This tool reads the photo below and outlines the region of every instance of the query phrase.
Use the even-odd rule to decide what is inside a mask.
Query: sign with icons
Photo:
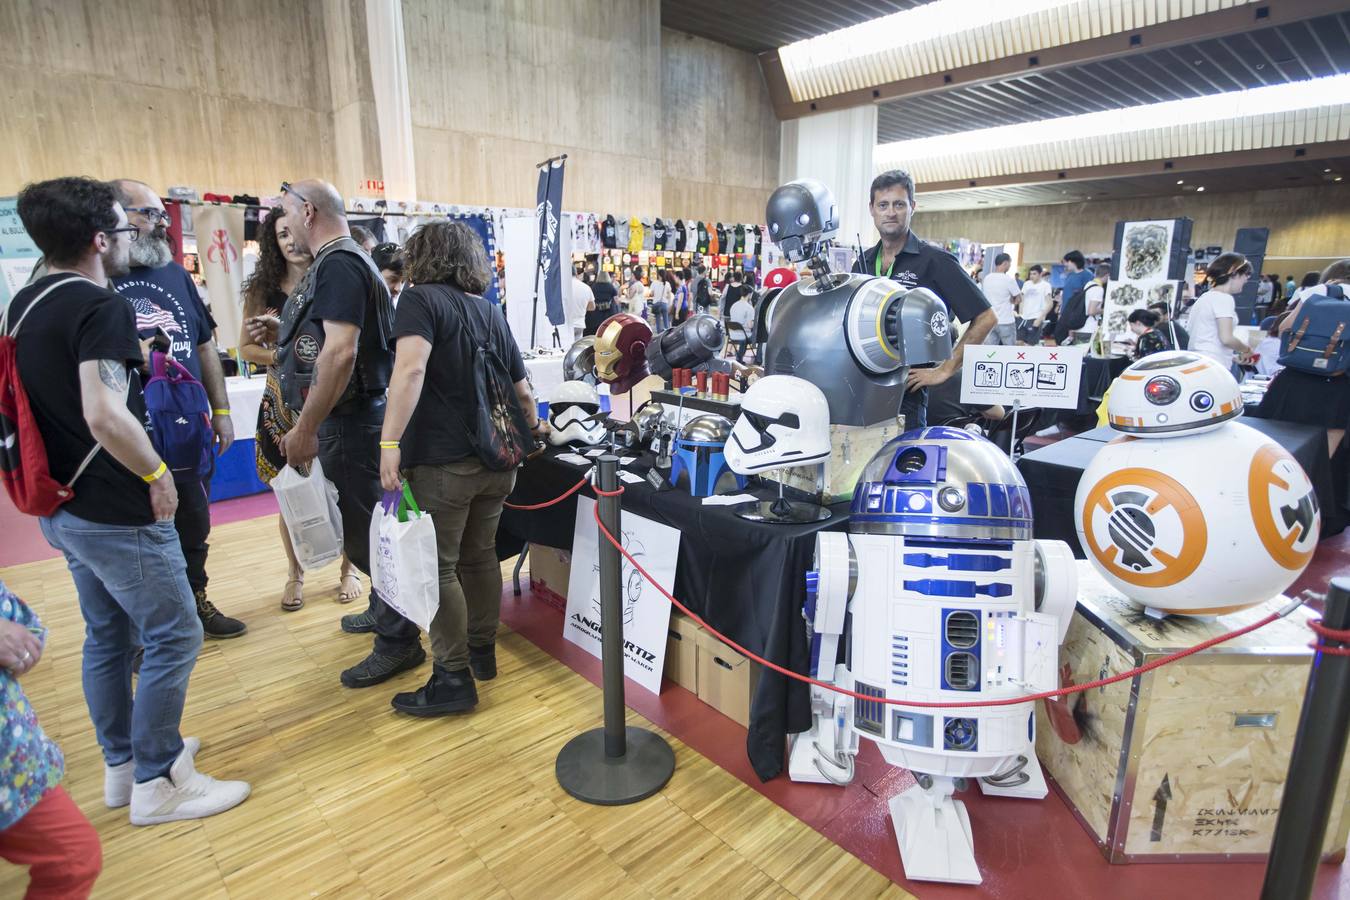
[[[983,406],[997,404],[1010,406],[1018,402],[1022,407],[1076,409],[1078,402],[1085,347],[1006,346],[998,345],[967,345],[964,349],[961,392],[961,403]]]

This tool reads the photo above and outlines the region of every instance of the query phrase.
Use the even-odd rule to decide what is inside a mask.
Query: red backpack
[[[21,512],[36,516],[50,516],[63,504],[74,498],[73,485],[100,450],[98,442],[84,459],[69,482],[62,484],[51,476],[43,438],[37,426],[30,402],[19,376],[16,338],[24,319],[52,290],[81,278],[74,275],[49,286],[29,304],[11,330],[8,326],[9,311],[13,306],[12,301],[0,317],[0,480],[12,501]]]

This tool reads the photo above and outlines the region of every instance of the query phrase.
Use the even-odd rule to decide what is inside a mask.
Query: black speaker
[[[1238,323],[1258,324],[1256,309],[1257,292],[1261,279],[1264,259],[1269,237],[1269,228],[1241,228],[1237,230],[1233,251],[1246,257],[1253,269],[1252,275],[1241,293],[1234,297]]]

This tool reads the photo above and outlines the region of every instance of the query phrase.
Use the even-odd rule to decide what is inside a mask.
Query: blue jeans
[[[666,302],[652,302],[651,307],[654,323],[654,331],[659,332],[667,329],[671,327],[670,317],[670,305]]]
[[[116,766],[134,758],[134,779],[140,783],[166,775],[183,747],[179,728],[190,674],[196,661],[203,634],[176,529],[172,520],[145,526],[112,525],[90,522],[60,509],[52,517],[39,519],[47,543],[63,553],[73,578],[86,628],[82,670],[85,697],[106,764]],[[134,702],[132,691],[132,658],[137,645],[145,648]]]

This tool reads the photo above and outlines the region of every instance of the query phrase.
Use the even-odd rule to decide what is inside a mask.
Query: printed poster
[[[626,677],[655,694],[659,694],[666,650],[671,604],[623,557],[621,579]],[[566,640],[584,648],[597,658],[601,657],[601,618],[598,543],[600,537],[594,516],[595,501],[586,497],[578,497],[564,633]],[[623,545],[667,592],[673,592],[680,537],[678,530],[625,511],[621,518]]]
[[[17,212],[17,197],[0,197],[0,309],[6,308],[10,300],[28,281],[42,254],[27,234]]]
[[[1101,321],[1108,340],[1134,340],[1126,320],[1135,309],[1145,309],[1152,303],[1163,301],[1171,303],[1179,296],[1179,280],[1168,278],[1176,223],[1175,219],[1125,223],[1120,251],[1119,278],[1109,282],[1104,300]]]
[[[198,258],[206,283],[208,304],[218,327],[216,333],[218,346],[225,349],[237,348],[242,323],[244,259],[244,208],[235,206],[193,205],[193,212]]]
[[[1008,406],[1018,403],[1024,408],[1076,409],[1086,346],[1049,347],[978,345],[967,345],[964,350],[960,401],[964,404],[985,405],[998,404]]]

